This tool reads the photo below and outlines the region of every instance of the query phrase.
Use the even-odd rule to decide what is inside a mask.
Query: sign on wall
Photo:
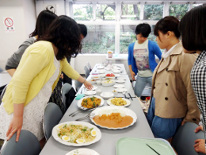
[[[15,30],[14,25],[14,19],[11,17],[4,17],[3,19],[3,23],[6,31],[9,32],[13,32]]]

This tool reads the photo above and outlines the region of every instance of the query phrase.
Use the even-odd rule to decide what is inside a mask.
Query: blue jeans
[[[151,101],[147,116],[147,119],[150,126],[155,137],[158,138],[168,139],[172,137],[173,137],[176,132],[177,128],[180,126],[183,119],[184,118],[162,118],[155,115],[155,98],[152,98],[152,101]]]
[[[134,91],[137,97],[140,97],[146,85],[149,84],[150,88],[152,85],[152,77],[141,77],[137,75],[136,82],[134,89]]]

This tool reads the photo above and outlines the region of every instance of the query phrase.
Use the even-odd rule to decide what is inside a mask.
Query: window
[[[115,51],[115,25],[95,25],[93,26],[87,26],[87,29],[88,33],[86,37],[83,41],[83,44],[82,53],[94,53],[105,54],[108,50]]]
[[[98,0],[94,1],[90,0],[86,2],[87,1],[74,0],[76,1],[69,2],[68,8],[69,16],[71,16],[79,23],[86,24],[88,31],[87,37],[83,40],[83,44],[82,53],[95,53],[106,54],[108,50],[112,50],[116,54],[128,54],[128,45],[136,40],[135,29],[138,24],[146,22],[151,25],[152,31],[147,39],[155,41],[156,38],[153,33],[154,27],[157,22],[162,18],[163,18],[163,14],[177,17],[179,20],[183,17],[190,7],[193,8],[202,4],[190,4],[182,2],[175,2],[179,4],[169,3],[164,3],[164,1],[160,1],[140,2],[135,0],[118,2],[116,3],[111,3],[111,1],[103,1]]]
[[[189,9],[189,5],[187,4],[172,4],[171,6],[170,4],[169,10],[169,14],[170,16],[174,16],[180,20],[181,20],[181,19],[185,14],[188,10]]]
[[[144,5],[144,19],[147,20],[158,20],[162,18],[163,16],[163,5],[159,4],[160,5]]]
[[[99,20],[115,20],[115,4],[97,4],[96,11],[96,19]]]
[[[135,30],[137,25],[121,25],[120,32],[120,54],[127,54],[128,52],[128,48],[129,44],[136,41],[136,37]],[[153,32],[154,30],[155,25],[150,25],[152,30],[152,31],[148,37],[149,40],[155,41],[156,37]]]
[[[135,41],[136,39],[135,31],[136,25],[121,25],[120,32],[120,54],[127,54],[128,52],[128,48],[129,44]]]
[[[126,4],[122,4],[121,7],[121,18],[122,20],[126,19],[135,20],[139,20],[140,14],[140,5]]]
[[[73,7],[73,18],[76,20],[81,20],[79,21],[84,20],[91,20],[92,18],[92,14],[93,10],[91,5],[86,4],[82,5],[84,4],[74,4]]]

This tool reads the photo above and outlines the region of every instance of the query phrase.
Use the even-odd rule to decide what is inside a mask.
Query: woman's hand
[[[18,142],[21,130],[23,123],[23,117],[22,116],[16,117],[14,116],[9,126],[7,133],[6,132],[7,140],[9,140],[17,131],[16,141]]]
[[[205,139],[199,139],[195,140],[195,143],[194,148],[196,152],[206,153],[205,148]]]
[[[194,131],[196,133],[200,131],[203,131],[203,126],[201,125],[197,127]]]
[[[84,85],[87,89],[91,90],[93,87],[91,83],[85,80]]]

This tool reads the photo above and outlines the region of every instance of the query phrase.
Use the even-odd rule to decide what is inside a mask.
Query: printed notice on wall
[[[14,27],[14,19],[11,17],[4,17],[3,20],[3,22],[5,29],[6,32],[14,32],[15,28]]]

